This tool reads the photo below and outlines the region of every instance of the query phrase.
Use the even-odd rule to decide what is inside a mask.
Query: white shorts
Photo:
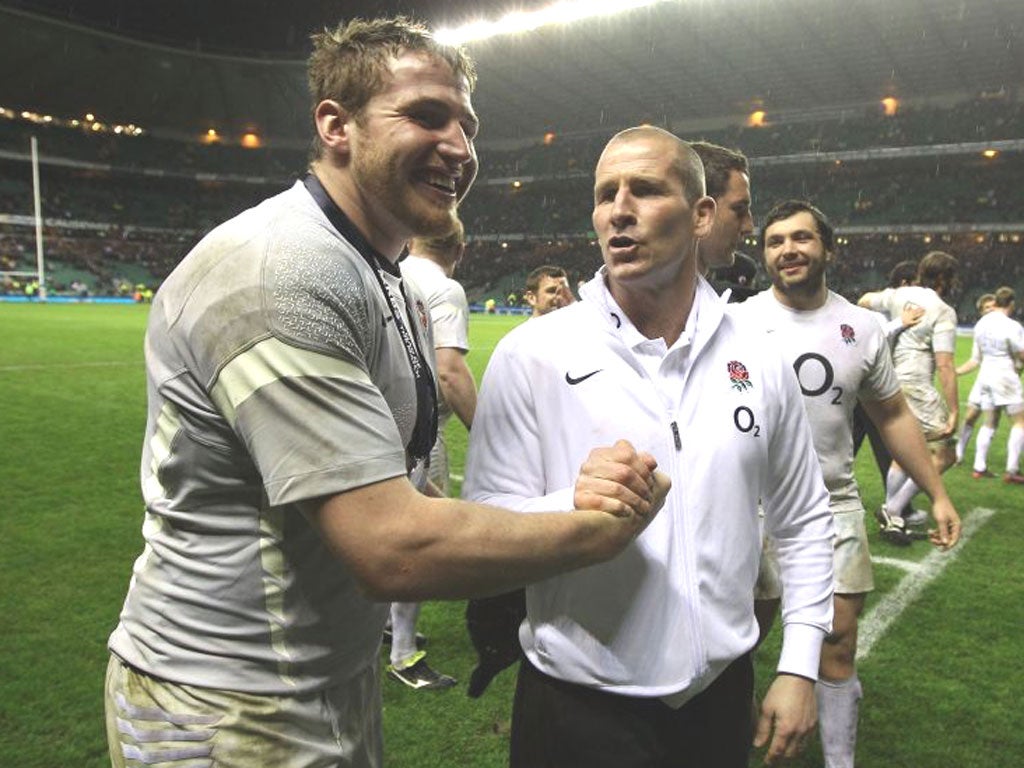
[[[848,512],[834,513],[834,590],[836,594],[858,594],[873,591],[874,583],[863,510]],[[756,600],[778,599],[783,595],[777,555],[773,539],[764,536],[758,577],[754,596]]]
[[[381,701],[378,665],[374,663],[350,681],[321,692],[297,696],[266,696],[180,685],[143,674],[111,655],[107,671],[105,693],[106,727],[112,768],[157,764],[164,768],[252,768],[256,766],[315,765],[336,768],[379,768],[382,764]]]
[[[1019,413],[1024,405],[1024,396],[1020,378],[1013,372],[995,377],[986,377],[983,382],[980,376],[977,381],[981,382],[981,400],[989,402],[989,407],[983,410],[990,410],[994,407],[1005,407],[1008,413]]]
[[[979,410],[991,410],[993,406],[990,399],[983,399],[982,387],[982,383],[979,378],[975,378],[974,382],[967,398],[967,403],[971,406]]]
[[[944,432],[949,418],[949,410],[943,398],[935,388],[929,385],[905,384],[902,389],[909,406],[920,424],[926,440],[932,442],[951,440],[955,440],[955,434],[946,439],[936,437]]]

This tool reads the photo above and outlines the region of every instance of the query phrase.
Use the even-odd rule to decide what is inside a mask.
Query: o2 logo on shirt
[[[755,387],[750,378],[749,371],[742,362],[734,360],[727,363],[727,368],[732,388],[740,392],[744,392]],[[740,406],[735,409],[733,416],[734,426],[742,433],[747,434],[751,433],[756,437],[760,435],[760,426],[756,422],[752,409],[747,406]]]
[[[803,354],[794,361],[793,365],[802,393],[806,397],[817,397],[832,393],[832,404],[841,405],[843,390],[841,386],[834,386],[835,372],[830,362],[823,355],[813,352]]]
[[[734,424],[738,431],[745,434],[751,434],[755,437],[760,437],[760,427],[757,423],[752,409],[746,406],[740,406],[735,409],[733,416]]]

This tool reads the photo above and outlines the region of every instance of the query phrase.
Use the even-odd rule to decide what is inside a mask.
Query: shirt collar
[[[608,289],[605,278],[606,271],[603,265],[591,280],[582,287],[580,293],[582,300],[592,301],[608,321],[614,331],[628,347],[634,349],[642,345],[649,345],[652,340],[643,335],[635,326],[613,297]],[[683,331],[668,351],[691,344],[702,345],[713,332],[722,316],[722,308],[715,306],[720,299],[703,278],[699,278],[690,312]],[[713,307],[716,311],[704,311]]]

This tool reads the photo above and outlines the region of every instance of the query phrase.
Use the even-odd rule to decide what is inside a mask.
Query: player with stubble
[[[853,471],[852,415],[858,400],[878,430],[891,454],[930,496],[936,526],[930,535],[933,544],[946,551],[960,539],[960,521],[932,461],[920,428],[900,388],[883,329],[873,315],[826,288],[827,265],[835,258],[834,230],[824,214],[808,202],[792,200],[777,204],[766,216],[761,232],[765,266],[773,287],[732,308],[733,314],[749,325],[751,333],[761,332],[765,343],[775,343],[793,366],[810,422],[816,451],[830,496],[830,509],[835,521],[834,568],[835,587],[833,627],[823,647],[816,693],[823,751],[827,768],[853,768],[861,685],[856,673],[857,625],[867,594],[874,587],[862,504]],[[778,599],[762,581],[758,597],[763,603]],[[764,558],[773,558],[779,549],[771,537]],[[758,615],[771,615],[763,605]]]
[[[435,382],[427,349],[429,320],[409,304],[396,262],[411,237],[446,235],[477,171],[475,140],[478,121],[472,106],[473,64],[460,49],[439,44],[422,25],[401,18],[351,22],[316,35],[308,69],[316,134],[315,156],[305,179],[212,230],[171,273],[153,300],[146,340],[149,410],[142,462],[145,549],[137,560],[118,626],[112,633],[105,696],[109,753],[114,768],[170,760],[229,768],[298,765],[379,768],[383,761],[378,653],[389,602],[488,595],[611,558],[631,545],[655,514],[668,485],[651,458],[618,438],[589,452],[566,501],[532,517],[423,493],[426,459],[436,439]]]

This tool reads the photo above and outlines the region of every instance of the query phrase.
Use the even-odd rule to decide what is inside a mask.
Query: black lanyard
[[[438,422],[438,410],[435,383],[429,366],[425,360],[416,337],[409,329],[413,322],[408,314],[397,311],[393,294],[384,277],[384,271],[400,278],[399,287],[403,306],[408,310],[408,303],[398,267],[379,254],[327,193],[319,179],[311,172],[306,174],[303,182],[307,189],[331,223],[346,240],[357,250],[373,271],[391,313],[391,317],[402,340],[416,385],[417,399],[416,423],[406,451],[415,462],[427,462],[437,436]],[[401,319],[404,313],[409,322],[409,326]]]

